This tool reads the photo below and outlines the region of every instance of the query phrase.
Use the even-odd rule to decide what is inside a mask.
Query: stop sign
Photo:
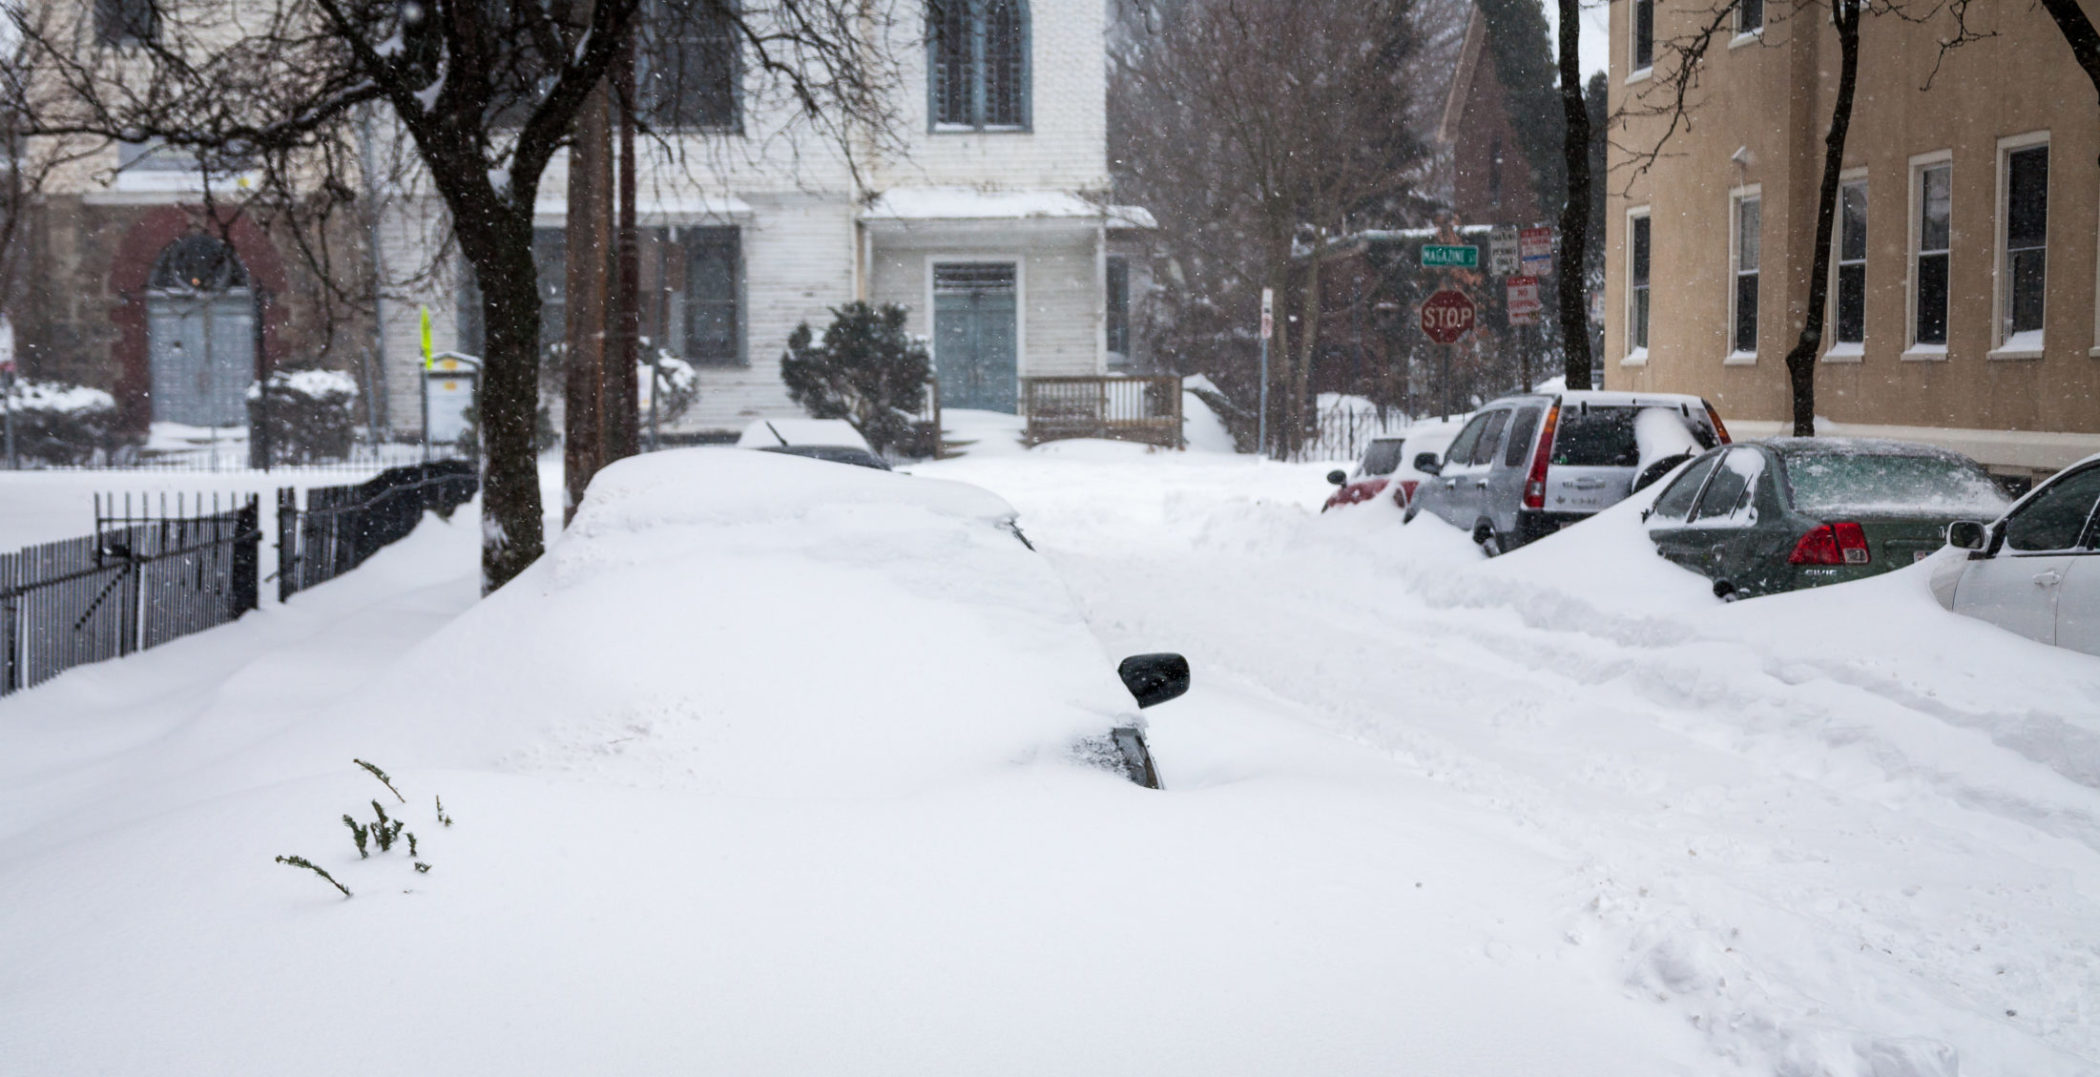
[[[1421,328],[1431,339],[1440,344],[1453,344],[1473,327],[1476,311],[1474,303],[1462,292],[1451,290],[1441,290],[1428,297],[1420,307]]]

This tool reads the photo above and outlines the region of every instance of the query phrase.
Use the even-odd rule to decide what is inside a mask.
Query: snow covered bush
[[[668,423],[684,415],[699,398],[699,381],[696,370],[684,360],[663,349],[658,349],[654,372],[650,362],[644,360],[638,364],[639,410],[645,420],[649,416],[652,398],[655,406],[654,416],[659,423]]]
[[[878,308],[858,301],[833,309],[834,321],[819,337],[804,322],[792,332],[782,363],[782,377],[792,399],[816,418],[848,420],[879,454],[910,440],[918,414],[925,404],[931,360],[923,343],[905,331],[906,310],[892,303]]]
[[[140,436],[121,430],[114,398],[106,391],[58,382],[17,380],[11,392],[12,422],[17,454],[23,461],[51,465],[80,465],[104,459],[140,442]]]
[[[355,437],[355,410],[359,393],[354,379],[346,372],[330,370],[278,370],[269,375],[266,395],[262,383],[251,384],[246,394],[252,438],[267,438],[273,462],[304,463],[348,457]]]

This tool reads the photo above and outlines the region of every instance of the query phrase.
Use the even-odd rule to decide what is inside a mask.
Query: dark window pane
[[[1026,124],[1026,35],[1021,0],[986,0],[983,13],[983,75],[985,91],[985,126],[1022,126]]]
[[[736,0],[651,0],[646,6],[637,69],[637,90],[642,120],[652,126],[666,128],[734,128],[738,123],[737,107],[740,59],[738,28],[733,14],[737,9]]]
[[[1634,428],[1637,409],[1629,407],[1593,407],[1582,409],[1564,406],[1557,421],[1556,438],[1551,460],[1554,465],[1632,467],[1639,461],[1639,448]]]
[[[1837,280],[1835,340],[1845,343],[1862,343],[1864,334],[1864,299],[1865,267],[1863,263],[1839,266]]]
[[[1920,255],[1917,264],[1917,284],[1915,342],[1922,344],[1945,344],[1947,340],[1948,254]]]
[[[565,343],[566,281],[566,232],[558,228],[535,228],[533,235],[533,251],[536,275],[542,303],[540,322],[540,347],[543,354]]]
[[[2042,330],[2043,326],[2046,250],[2039,248],[2013,252],[2010,257],[2010,294],[2008,332],[2013,333]]]
[[[1452,441],[1444,454],[1443,463],[1448,467],[1469,461],[1473,451],[1489,418],[1487,415],[1479,415],[1469,422]]]
[[[1844,261],[1864,260],[1866,256],[1867,192],[1865,184],[1848,184],[1841,188],[1839,211],[1841,235],[1839,258]]]
[[[1759,200],[1746,199],[1738,203],[1737,258],[1736,269],[1746,271],[1759,269],[1761,208]]]
[[[1380,476],[1389,475],[1397,469],[1402,459],[1404,444],[1402,439],[1375,439],[1363,457],[1359,470],[1359,476]]]
[[[1636,70],[1652,66],[1654,46],[1653,9],[1653,0],[1633,0],[1632,10],[1633,18],[1633,66]]]
[[[1763,0],[1739,0],[1738,12],[1739,16],[1737,28],[1739,32],[1750,32],[1761,28],[1763,24],[1764,7]]]
[[[1631,263],[1632,283],[1636,286],[1645,286],[1649,283],[1650,267],[1650,220],[1646,217],[1639,217],[1632,220],[1632,252]]]
[[[735,228],[695,228],[685,230],[681,240],[685,251],[684,330],[685,360],[701,364],[735,364],[741,362],[739,304],[740,246],[738,232]]]
[[[2076,546],[2100,496],[2100,467],[2092,467],[2050,484],[2008,519],[2005,544],[2014,550],[2043,551],[2069,549]]]
[[[1491,463],[1500,444],[1502,432],[1508,423],[1510,412],[1505,408],[1489,413],[1487,425],[1482,432],[1469,461],[1475,465]]]
[[[1761,469],[1753,450],[1734,450],[1725,454],[1724,464],[1716,472],[1699,500],[1696,518],[1701,520],[1728,516],[1741,506],[1749,494],[1751,482]]]
[[[2046,145],[2008,154],[2007,200],[2006,214],[2008,247],[2014,249],[2043,246],[2046,242],[2048,153]]]
[[[1127,259],[1121,256],[1109,256],[1106,266],[1106,325],[1107,351],[1127,361],[1130,355],[1129,280],[1129,268]]]
[[[974,125],[973,106],[972,24],[970,0],[932,0],[929,8],[930,80],[935,124]]]
[[[1658,497],[1651,515],[1652,519],[1667,521],[1682,521],[1688,514],[1703,482],[1712,471],[1722,455],[1716,452],[1695,462]]]
[[[1504,460],[1505,466],[1516,467],[1524,464],[1537,429],[1541,413],[1538,408],[1526,408],[1518,413],[1512,424]]]
[[[1744,273],[1737,276],[1735,302],[1734,349],[1739,352],[1755,352],[1757,344],[1758,287],[1758,273]]]
[[[1644,285],[1636,290],[1632,323],[1633,347],[1645,349],[1648,345],[1649,339],[1648,331],[1649,327],[1650,304],[1649,289]]]
[[[151,42],[157,40],[158,22],[153,0],[95,0],[94,6],[97,41],[102,44],[113,45]]]

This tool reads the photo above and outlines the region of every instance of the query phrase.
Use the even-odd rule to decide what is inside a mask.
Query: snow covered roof
[[[892,188],[875,198],[861,213],[865,221],[1018,220],[1022,219],[1106,221],[1109,227],[1147,229],[1158,227],[1150,211],[1138,206],[1103,205],[1068,190],[1052,189],[985,190],[971,187]]]

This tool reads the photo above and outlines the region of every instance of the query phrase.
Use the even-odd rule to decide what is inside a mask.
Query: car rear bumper
[[[1591,513],[1562,513],[1520,510],[1517,515],[1517,537],[1519,545],[1527,544],[1554,533],[1565,527],[1589,518]]]

